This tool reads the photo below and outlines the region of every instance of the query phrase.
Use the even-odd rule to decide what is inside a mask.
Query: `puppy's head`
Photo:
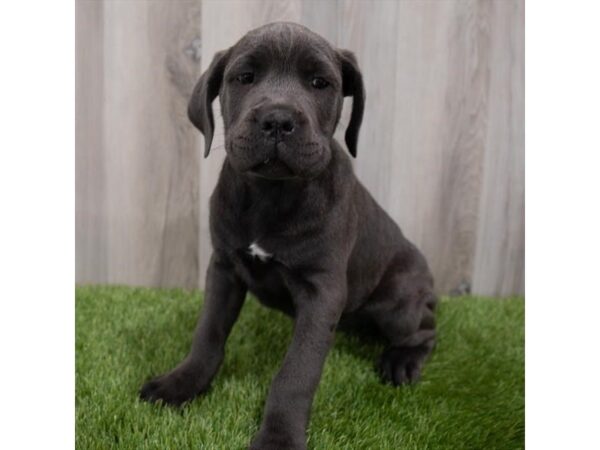
[[[225,131],[225,148],[232,166],[238,171],[266,178],[279,179],[297,177],[312,178],[326,167],[331,157],[330,143],[340,116],[344,96],[353,96],[353,107],[345,138],[349,152],[355,156],[365,97],[362,79],[354,55],[348,51],[334,49],[326,40],[302,26],[290,23],[273,23],[251,31],[232,47],[216,54],[210,66],[197,83],[190,101],[188,112],[191,121],[205,135],[205,157],[209,153],[214,130],[214,120],[211,103],[219,95]]]

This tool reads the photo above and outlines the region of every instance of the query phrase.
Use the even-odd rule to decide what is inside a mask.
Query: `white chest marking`
[[[257,258],[264,262],[271,258],[273,255],[267,252],[263,249],[255,242],[254,242],[249,245],[248,249],[248,253],[252,256]]]

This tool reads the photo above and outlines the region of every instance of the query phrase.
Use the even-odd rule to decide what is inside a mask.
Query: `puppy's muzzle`
[[[291,106],[283,104],[273,104],[268,106],[264,106],[257,111],[257,119],[256,121],[261,133],[266,140],[275,142],[288,141],[302,135],[303,130],[302,126],[306,121],[303,117],[301,111]]]
[[[318,158],[315,149],[317,145],[307,116],[303,109],[292,101],[274,101],[264,100],[259,104],[251,109],[243,122],[243,127],[233,138],[234,151],[232,153],[241,163],[238,167],[245,172],[271,179],[285,179],[304,175],[306,168],[314,164]]]

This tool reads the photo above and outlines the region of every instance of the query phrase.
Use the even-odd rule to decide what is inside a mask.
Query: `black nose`
[[[279,107],[271,109],[262,116],[260,123],[261,130],[266,137],[270,138],[281,139],[284,137],[293,133],[296,127],[296,125],[292,111]]]

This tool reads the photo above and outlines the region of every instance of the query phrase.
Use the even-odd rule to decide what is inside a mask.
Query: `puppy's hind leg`
[[[435,343],[435,319],[434,315],[437,299],[433,293],[431,277],[426,273],[390,273],[385,276],[369,303],[370,315],[375,321],[383,334],[389,340],[389,345],[380,358],[378,368],[383,381],[398,385],[416,382],[420,378],[421,370]]]
[[[427,358],[433,349],[435,342],[435,331],[422,329],[395,345],[390,345],[381,356],[379,363],[379,372],[384,382],[389,382],[396,386],[415,382],[419,380],[422,368]]]

